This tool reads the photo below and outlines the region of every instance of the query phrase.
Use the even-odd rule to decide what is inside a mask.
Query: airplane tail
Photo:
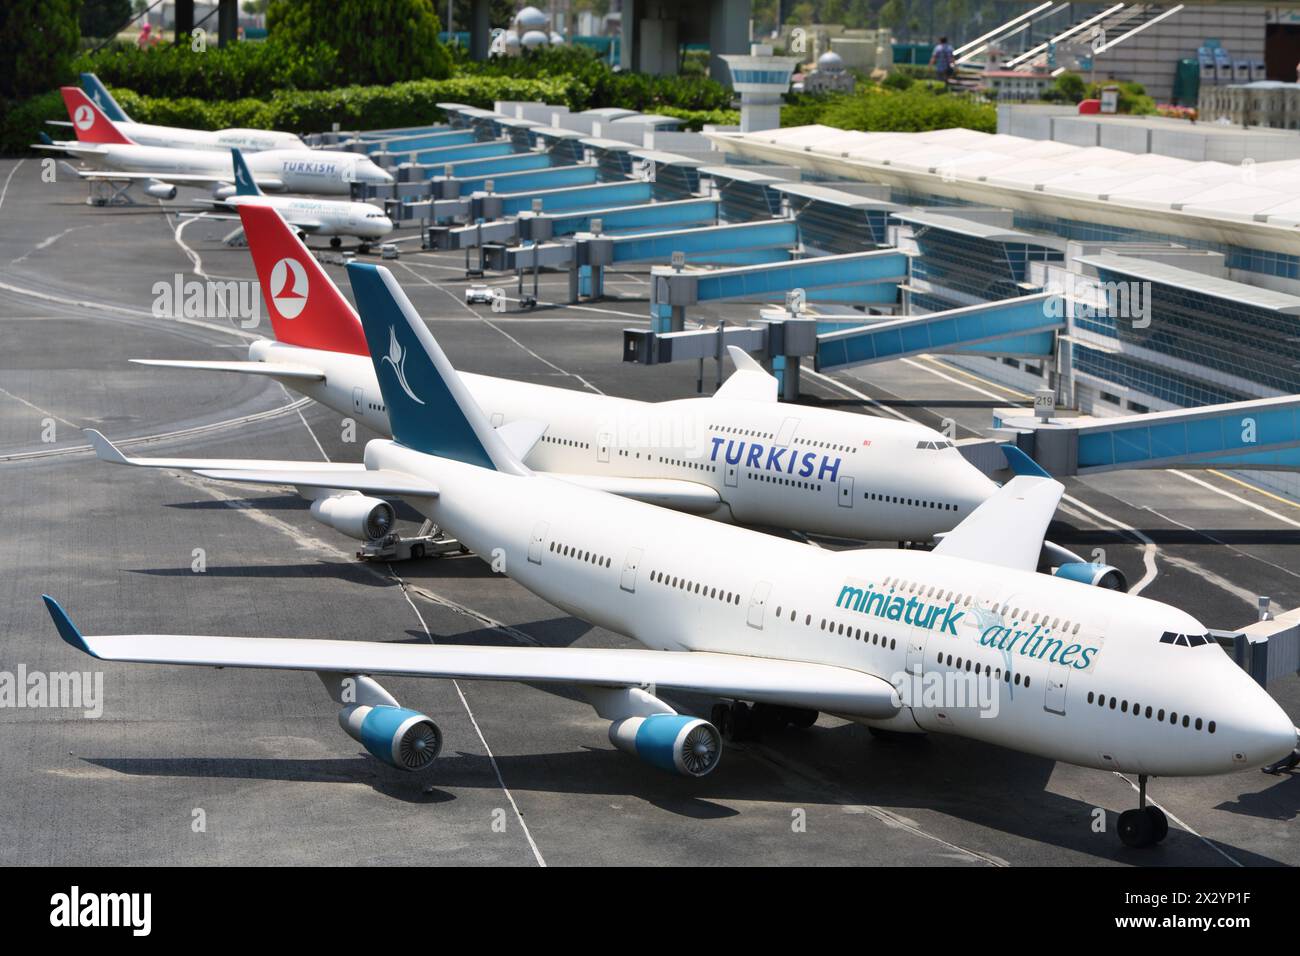
[[[319,350],[361,355],[369,355],[365,334],[354,310],[292,228],[273,207],[261,204],[243,203],[237,207],[276,339],[286,344]]]
[[[236,148],[231,148],[234,171],[235,187],[235,195],[252,196],[258,196],[263,195],[262,190],[257,185],[240,150]]]
[[[100,108],[107,118],[115,122],[130,122],[130,118],[93,72],[82,72],[80,76],[81,88]]]
[[[393,436],[398,443],[420,452],[510,474],[525,475],[530,472],[500,434],[490,424],[434,338],[388,269],[370,264],[351,263],[347,267],[376,374],[387,408]]]
[[[78,140],[83,143],[131,145],[132,140],[123,134],[92,100],[88,98],[82,90],[76,87],[66,86],[61,88],[63,99]]]

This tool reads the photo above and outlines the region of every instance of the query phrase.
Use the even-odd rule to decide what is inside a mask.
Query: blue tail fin
[[[395,440],[413,450],[493,470],[522,475],[530,473],[488,422],[428,329],[388,269],[370,264],[350,263],[347,269]]]
[[[82,72],[80,76],[82,90],[97,105],[107,118],[115,122],[131,122],[129,117],[103,85],[94,73]]]
[[[254,196],[264,195],[256,183],[242,155],[241,151],[237,148],[231,148],[234,168],[235,190],[235,195]]]

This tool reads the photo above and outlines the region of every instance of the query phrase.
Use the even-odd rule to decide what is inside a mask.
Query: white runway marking
[[[491,764],[501,789],[509,803],[521,827],[530,848],[539,866],[546,867],[547,865],[510,790],[504,780],[498,763],[457,680],[450,680]],[[398,583],[407,602],[416,615],[422,629],[431,645],[435,645],[434,639],[421,613],[407,592],[406,584],[389,564],[389,571]]]
[[[70,227],[56,234],[43,239],[30,250],[19,257],[11,260],[10,265],[16,265],[26,260],[34,253],[40,251],[49,247],[62,237],[74,231],[81,229],[91,228],[90,224]]]
[[[1144,576],[1128,590],[1131,595],[1139,595],[1158,575],[1156,560],[1158,549],[1153,540],[1142,532],[1116,519],[1070,495],[1066,494],[1061,498],[1072,506],[1128,534],[1141,543],[1143,547]],[[1170,559],[1165,555],[1166,560]]]
[[[1300,528],[1300,522],[1287,517],[1277,512],[1228,491],[1187,473],[1171,469],[1166,472],[1175,475],[1185,480],[1221,495],[1235,502],[1262,513],[1274,519],[1296,528]]]
[[[1243,864],[1227,853],[1219,846],[1202,835],[1175,815],[1166,807],[1158,803],[1148,795],[1147,802],[1161,809],[1170,820],[1186,831],[1194,836],[1223,857],[1234,866],[1243,867]],[[1139,786],[1121,773],[1115,771],[1115,775],[1130,785],[1135,792],[1140,792]]]
[[[0,208],[2,208],[11,181],[15,174],[25,161],[25,159],[20,159],[11,170],[5,181],[3,188],[0,191]]]
[[[604,394],[601,390],[579,375],[564,369],[530,349],[509,333],[490,320],[476,312],[465,303],[453,292],[412,270],[407,265],[401,264],[412,276],[449,296],[468,312],[496,331],[523,351],[561,374],[575,379],[588,389],[598,394]]]

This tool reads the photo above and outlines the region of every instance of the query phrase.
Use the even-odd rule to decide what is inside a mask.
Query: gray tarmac
[[[592,708],[571,694],[515,683],[385,680],[397,699],[430,715],[444,731],[444,753],[429,776],[412,777],[379,765],[338,729],[335,709],[311,674],[101,664],[76,653],[56,637],[38,596],[54,594],[88,633],[224,633],[411,642],[631,646],[628,638],[591,627],[533,596],[471,556],[388,566],[357,563],[352,541],[314,522],[302,501],[286,492],[212,483],[185,474],[113,468],[95,461],[79,429],[94,426],[138,453],[359,460],[368,433],[346,443],[339,416],[265,381],[130,366],[128,358],[239,358],[258,331],[220,320],[177,321],[152,314],[155,282],[198,277],[253,279],[248,251],[219,243],[231,224],[178,220],[184,202],[94,209],[66,168],[44,183],[39,159],[0,161],[0,478],[7,532],[0,539],[0,673],[86,671],[103,675],[103,715],[91,719],[77,708],[0,708],[0,864],[482,864],[1033,865],[1295,865],[1300,781],[1253,772],[1215,778],[1154,781],[1150,794],[1172,815],[1170,837],[1155,850],[1125,850],[1113,832],[1117,813],[1136,804],[1135,781],[950,737],[884,742],[837,718],[729,747],[718,770],[701,781],[665,776],[614,750]],[[1214,628],[1252,621],[1255,595],[1268,593],[1281,608],[1300,606],[1300,507],[1217,474],[1158,472],[1072,479],[1052,538],[1079,551],[1098,547],[1134,581],[1155,570],[1143,593],[1182,606]],[[612,275],[606,301],[503,315],[463,304],[463,256],[421,253],[408,241],[394,271],[459,369],[651,400],[695,394],[694,364],[645,368],[620,362],[621,329],[646,323],[646,274]],[[803,400],[865,414],[903,415],[931,424],[954,418],[962,438],[988,429],[991,408],[1027,399],[936,360],[921,359],[806,378]],[[1300,681],[1287,679],[1269,689],[1300,720]],[[562,296],[565,280],[543,275],[542,302]],[[729,306],[692,315],[741,318],[753,307]],[[678,701],[706,715],[709,700]]]

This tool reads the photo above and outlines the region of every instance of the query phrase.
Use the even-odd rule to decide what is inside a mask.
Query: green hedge
[[[190,97],[173,99],[146,97],[124,89],[110,90],[126,112],[137,122],[202,129],[217,129],[234,126],[275,129],[300,133],[328,130],[335,121],[344,129],[397,127],[430,123],[444,119],[437,102],[457,102],[490,109],[496,100],[537,100],[566,104],[575,109],[588,92],[554,80],[485,76],[413,81],[386,86],[350,87],[337,90],[279,92],[265,100],[251,98],[211,101]],[[30,98],[5,114],[0,129],[0,153],[25,153],[43,129],[56,138],[69,137],[69,129],[53,130],[43,124],[48,119],[67,120],[67,114],[58,91]]]
[[[996,108],[991,104],[976,100],[966,95],[940,91],[923,84],[915,84],[904,90],[893,90],[871,87],[852,94],[833,96],[818,100],[804,98],[783,108],[781,125],[788,126],[818,123],[849,130],[917,132],[954,127],[962,127],[991,133],[996,131]]]

